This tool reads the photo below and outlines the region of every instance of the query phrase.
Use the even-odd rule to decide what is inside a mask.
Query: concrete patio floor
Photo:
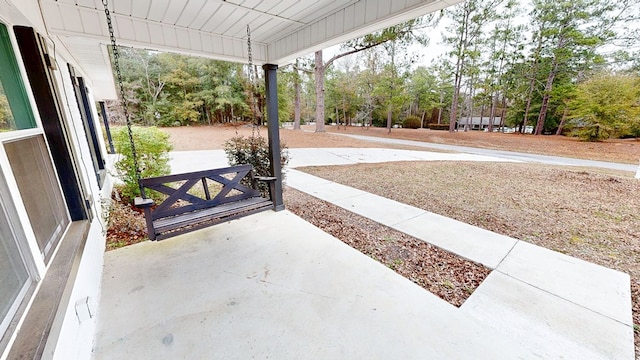
[[[508,354],[509,358],[528,358],[529,352],[501,336],[494,330],[357,251],[287,211],[277,213],[269,211],[157,243],[147,242],[107,253],[94,359],[296,359],[421,358],[450,359],[455,358],[496,359]]]
[[[288,182],[293,187],[475,261],[494,270],[460,309],[456,308],[287,211],[262,213],[156,243],[148,242],[106,253],[94,359],[261,358],[290,359],[413,358],[427,359],[634,359],[629,280],[628,275],[329,181],[291,169]],[[301,164],[316,164],[395,161],[399,159],[434,160],[455,155],[457,160],[496,161],[488,157],[382,149],[313,149],[313,155],[295,154]],[[173,153],[173,172],[226,165],[220,152]]]

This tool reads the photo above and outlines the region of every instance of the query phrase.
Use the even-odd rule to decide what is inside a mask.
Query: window
[[[95,172],[99,187],[102,188],[106,174],[105,163],[99,141],[89,97],[87,88],[82,77],[77,77],[75,70],[69,63],[68,65],[69,73],[78,105],[78,107],[83,123]]]
[[[27,292],[32,282],[31,281],[27,266],[18,246],[18,241],[24,241],[24,234],[18,233],[19,229],[13,226],[8,213],[13,210],[8,201],[7,187],[4,182],[4,178],[0,175],[0,192],[3,200],[0,204],[0,340],[3,337]],[[0,350],[3,345],[0,341]]]
[[[0,131],[5,131],[12,130],[16,129],[15,120],[13,119],[13,115],[9,106],[9,103],[5,93],[4,88],[2,85],[2,81],[0,81]]]
[[[0,132],[32,128],[36,127],[33,114],[30,107],[17,63],[13,55],[14,53],[6,26],[0,23]]]
[[[5,143],[5,149],[22,199],[26,209],[39,246],[44,259],[48,262],[56,245],[70,222],[69,217],[55,174],[53,167],[47,152],[43,136],[35,136]]]

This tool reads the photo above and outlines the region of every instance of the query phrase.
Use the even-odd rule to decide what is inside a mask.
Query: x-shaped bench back
[[[243,185],[240,180],[248,176],[253,187],[252,165],[240,165],[231,167],[195,172],[171,175],[141,180],[142,186],[166,195],[168,197],[153,210],[153,219],[166,217],[200,209],[213,207],[222,204],[261,196],[260,192],[256,189]],[[212,197],[207,179],[222,185],[220,191]],[[188,193],[198,183],[202,183],[203,197],[198,196]],[[181,184],[177,188],[169,185],[173,183]],[[230,178],[224,175],[231,174]],[[179,203],[181,199],[185,204]]]

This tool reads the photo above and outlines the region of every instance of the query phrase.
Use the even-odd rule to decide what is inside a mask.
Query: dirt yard
[[[175,151],[194,150],[201,150],[222,149],[225,141],[235,136],[246,136],[259,135],[268,138],[267,129],[263,127],[259,130],[253,130],[250,126],[244,125],[235,126],[229,125],[224,126],[173,127],[171,128],[162,128],[162,130],[170,134],[172,143]],[[282,129],[280,132],[281,140],[284,143],[290,148],[301,148],[305,147],[312,148],[349,147],[376,147],[377,145],[371,142],[345,139],[344,137],[328,133],[302,132]]]
[[[374,164],[358,165],[354,168],[330,167],[305,169],[310,173],[387,197],[478,226],[631,274],[634,329],[636,340],[636,357],[640,359],[640,198],[640,181],[633,179],[631,173],[571,169],[529,164],[425,163],[416,162],[399,164]],[[620,140],[597,143],[586,143],[559,136],[539,136],[474,132],[453,133],[423,130],[392,129],[391,137],[441,143],[637,164],[640,157],[640,140]],[[321,213],[327,214],[337,210],[313,198],[288,189],[285,195],[290,208],[331,233],[358,248],[372,245],[353,238],[376,231],[383,235],[389,229],[380,229],[358,218],[349,223],[345,214],[329,217],[335,221],[314,220],[309,209],[325,209]],[[327,133],[281,130],[281,137],[288,147],[383,147],[382,144],[356,140],[334,134],[338,131],[373,136],[387,137],[386,129],[341,128],[329,127]],[[252,130],[248,127],[198,127],[165,128],[176,150],[221,149],[225,140],[236,135],[251,136]],[[412,260],[385,255],[384,245],[374,245],[368,256],[383,260],[391,269],[410,265]],[[377,236],[381,238],[399,238],[397,234]],[[468,285],[461,283],[454,286],[465,289]],[[263,128],[259,132],[265,137],[267,131]],[[398,251],[397,246],[388,251]],[[445,283],[440,277],[436,282]],[[409,249],[413,246],[408,238]]]
[[[258,135],[268,138],[267,129],[263,127],[258,131],[246,125],[226,125],[224,126],[211,126],[163,128],[161,129],[171,135],[172,143],[175,151],[222,149],[225,141],[235,136],[243,136],[247,137],[251,136]],[[372,142],[346,138],[329,132],[321,133],[280,129],[281,142],[290,148],[319,148],[350,147],[365,148],[380,147],[380,145]],[[388,148],[413,150],[425,150],[421,147],[397,145],[387,145]]]
[[[636,164],[640,161],[640,139],[613,140],[602,142],[583,142],[576,139],[562,136],[539,136],[515,134],[489,133],[475,131],[451,133],[444,131],[433,131],[425,129],[393,129],[390,135],[386,129],[378,128],[346,127],[326,126],[326,133],[315,133],[312,126],[303,126],[304,132],[285,129],[280,130],[281,140],[290,148],[365,147],[382,147],[379,143],[350,139],[333,133],[350,134],[403,139],[435,143],[475,147],[578,158],[584,159]],[[175,150],[197,150],[222,149],[224,142],[231,137],[239,135],[250,136],[254,133],[267,137],[267,128],[261,128],[258,132],[246,125],[228,126],[208,126],[165,128],[163,130],[171,135]],[[386,147],[420,150],[425,149],[409,146],[388,146]]]

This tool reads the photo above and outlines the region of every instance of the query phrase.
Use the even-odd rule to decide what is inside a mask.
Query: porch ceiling
[[[283,64],[295,58],[339,43],[458,3],[463,0],[323,0],[309,1],[287,0],[110,0],[110,7],[118,42],[123,45],[181,53],[232,61],[245,62],[247,58],[247,44],[246,25],[251,25],[253,56],[255,64],[271,63]],[[108,43],[108,31],[101,0],[42,0],[41,5],[43,14],[50,32],[58,36],[94,83],[96,96],[100,98],[115,98],[115,93],[109,65],[102,44]],[[94,45],[86,44],[89,38]]]

